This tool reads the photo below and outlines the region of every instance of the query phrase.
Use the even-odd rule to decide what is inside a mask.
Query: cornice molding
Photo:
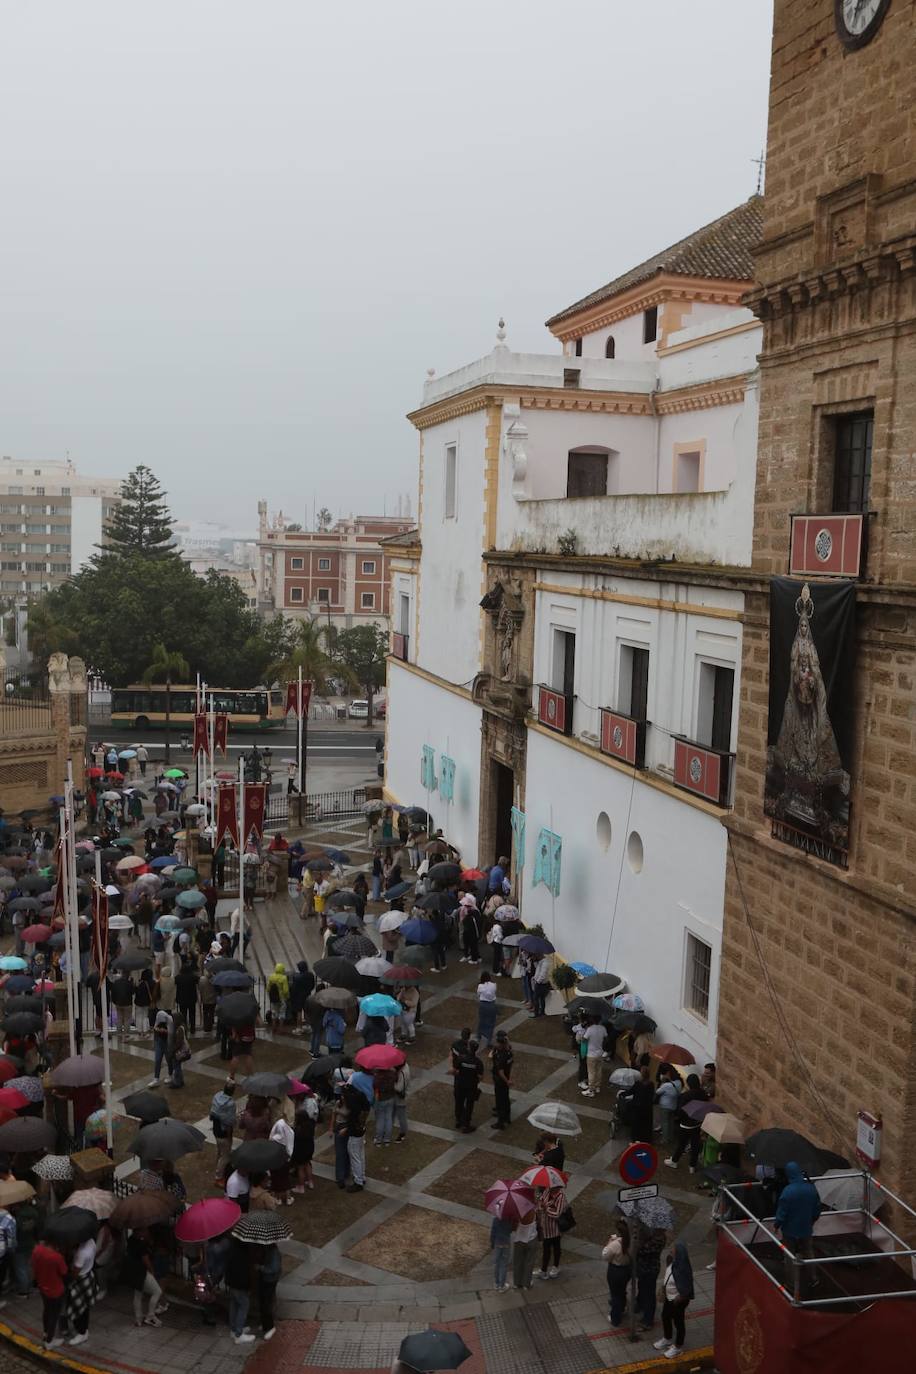
[[[916,273],[916,233],[886,244],[868,248],[844,262],[825,264],[809,272],[757,287],[747,293],[743,302],[764,323],[787,316],[798,315],[829,302],[891,284]]]
[[[743,403],[747,384],[747,376],[741,375],[734,377],[707,382],[669,392],[657,393],[655,401],[655,412],[660,415],[665,415],[709,409],[718,406]]]
[[[682,276],[678,274],[660,273],[612,297],[585,307],[554,325],[547,324],[555,337],[564,342],[595,332],[618,321],[668,301],[703,302],[715,304],[738,304],[748,289],[748,280],[720,279]]]

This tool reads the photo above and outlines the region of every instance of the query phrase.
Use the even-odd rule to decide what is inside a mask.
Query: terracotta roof
[[[754,277],[753,250],[762,238],[763,196],[754,195],[746,202],[637,266],[553,316],[546,323],[550,327],[587,308],[611,298],[661,272],[702,278],[752,281]]]
[[[392,535],[383,537],[378,540],[380,545],[389,544],[395,544],[401,546],[420,546],[420,532],[418,528],[414,528]]]

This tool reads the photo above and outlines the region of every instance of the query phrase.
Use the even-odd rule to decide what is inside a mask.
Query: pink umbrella
[[[287,1096],[291,1098],[311,1094],[313,1090],[310,1085],[299,1080],[291,1079],[289,1088],[287,1090]]]
[[[511,1221],[526,1222],[530,1220],[535,1207],[535,1196],[533,1188],[517,1180],[498,1180],[485,1191],[485,1209],[498,1218]]]
[[[33,991],[36,994],[49,993],[54,991],[55,983],[51,980],[45,979],[36,981]]]
[[[24,942],[30,944],[43,943],[50,939],[52,932],[51,926],[39,923],[36,923],[23,929],[21,937]]]
[[[540,1165],[531,1167],[519,1176],[518,1182],[533,1188],[557,1188],[564,1187],[569,1175],[551,1166]]]
[[[220,1235],[231,1229],[241,1215],[241,1209],[237,1204],[226,1198],[206,1198],[189,1206],[176,1223],[174,1229],[175,1236],[181,1241],[187,1243],[201,1243]]]
[[[371,1071],[397,1068],[406,1062],[406,1057],[402,1051],[393,1046],[383,1045],[371,1045],[360,1050],[355,1056],[355,1061],[360,1067]]]

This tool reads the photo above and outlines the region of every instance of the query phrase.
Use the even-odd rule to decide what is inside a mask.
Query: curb
[[[59,1349],[50,1350],[15,1331],[4,1323],[0,1323],[0,1338],[31,1359],[41,1363],[76,1371],[80,1374],[111,1374],[107,1368],[90,1365],[71,1358],[61,1353]]]
[[[588,1372],[588,1374],[661,1374],[665,1371],[674,1371],[686,1374],[690,1371],[714,1369],[714,1350],[712,1345],[685,1352],[672,1360],[661,1357],[654,1357],[646,1360],[612,1366],[602,1366]]]

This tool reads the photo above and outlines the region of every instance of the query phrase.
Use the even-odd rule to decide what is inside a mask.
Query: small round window
[[[634,831],[629,834],[627,842],[627,861],[632,872],[639,873],[643,870],[644,856],[643,842],[638,832]]]
[[[603,852],[608,852],[612,838],[612,825],[609,817],[605,811],[599,813],[596,824],[596,836],[598,844]]]

